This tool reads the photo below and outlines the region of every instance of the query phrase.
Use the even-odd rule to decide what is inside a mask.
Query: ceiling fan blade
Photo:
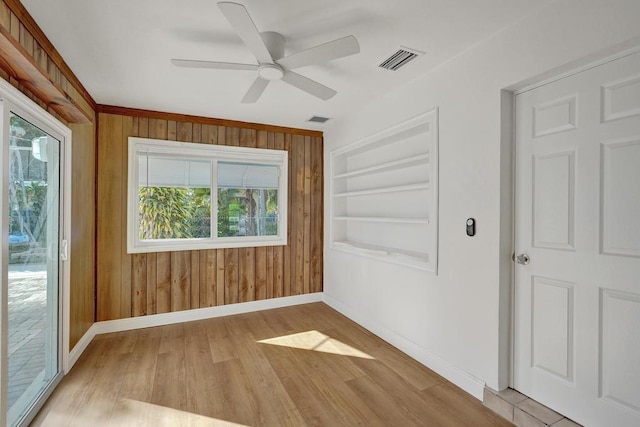
[[[272,63],[273,60],[260,34],[245,7],[241,4],[230,2],[219,2],[218,6],[226,18],[237,33],[244,43],[254,55],[259,63]]]
[[[294,72],[286,70],[282,79],[282,80],[291,85],[323,100],[327,100],[333,97],[338,92],[317,82]]]
[[[255,103],[260,97],[266,88],[269,82],[270,81],[265,79],[258,77],[251,86],[243,98],[241,102],[244,103]]]
[[[252,70],[254,71],[258,69],[258,66],[253,64],[245,64],[222,62],[207,61],[195,60],[175,59],[171,59],[171,61],[175,66],[187,68],[214,69],[244,70]]]
[[[356,38],[351,35],[322,44],[288,56],[277,61],[278,64],[288,69],[293,69],[305,66],[327,62],[339,58],[355,54],[360,52],[360,47]]]

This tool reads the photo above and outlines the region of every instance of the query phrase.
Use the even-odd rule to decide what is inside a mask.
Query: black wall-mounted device
[[[476,232],[476,222],[474,218],[468,218],[466,221],[466,234],[469,236],[474,236]]]

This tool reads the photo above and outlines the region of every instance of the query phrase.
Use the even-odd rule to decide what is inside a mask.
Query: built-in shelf
[[[423,253],[392,248],[381,246],[365,244],[351,241],[333,241],[333,248],[341,251],[358,255],[376,258],[385,261],[398,263],[422,269],[429,269],[429,257],[427,253]]]
[[[418,155],[414,157],[384,163],[369,167],[335,175],[333,179],[339,179],[352,177],[376,173],[415,166],[428,163],[430,159],[430,153],[425,153],[427,154]]]
[[[429,222],[428,218],[415,218],[381,217],[361,217],[351,216],[338,216],[333,219],[339,221],[348,221],[371,222],[394,223],[417,224],[428,224]]]
[[[437,142],[437,109],[331,152],[330,158],[331,248],[339,251],[420,269],[437,272],[437,185],[438,181]]]
[[[360,196],[390,193],[402,192],[420,190],[429,189],[429,182],[419,182],[419,183],[397,186],[383,187],[375,188],[364,190],[352,191],[341,193],[334,194],[334,197],[347,197]]]

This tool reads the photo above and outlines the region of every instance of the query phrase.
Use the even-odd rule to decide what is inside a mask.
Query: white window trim
[[[279,150],[170,141],[135,137],[128,137],[128,190],[127,223],[127,253],[140,253],[227,248],[270,246],[287,245],[288,151]],[[278,236],[256,236],[220,237],[185,239],[166,239],[147,241],[139,239],[139,202],[138,198],[139,176],[137,154],[142,151],[156,154],[171,155],[179,158],[212,159],[212,219],[217,216],[217,161],[225,161],[274,165],[279,167],[278,208]]]

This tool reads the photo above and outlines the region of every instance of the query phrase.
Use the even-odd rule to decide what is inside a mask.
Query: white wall
[[[326,193],[325,278],[324,290],[326,301],[479,397],[482,382],[497,390],[508,386],[508,313],[510,254],[510,141],[506,142],[501,121],[502,89],[518,87],[540,78],[551,70],[553,74],[640,44],[640,0],[558,0],[518,24],[391,94],[385,96],[335,124],[325,132],[325,163],[328,171],[330,151],[437,107],[440,115],[440,230],[438,275],[330,250],[330,195]],[[464,224],[469,216],[477,219],[477,236],[466,237]]]

